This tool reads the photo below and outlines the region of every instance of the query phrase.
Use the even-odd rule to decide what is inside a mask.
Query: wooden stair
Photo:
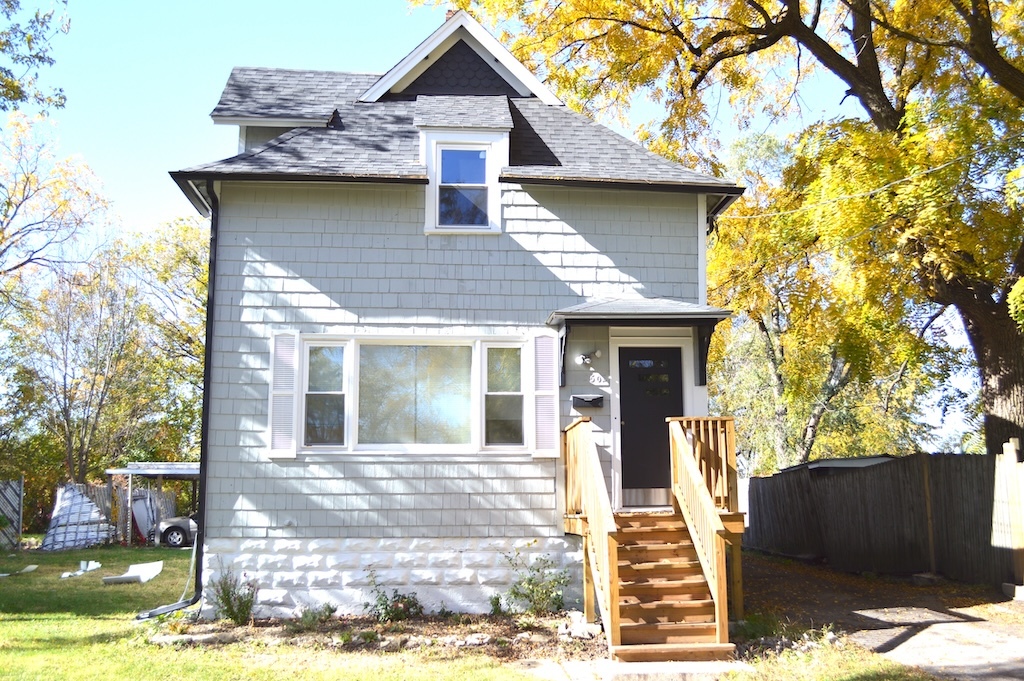
[[[674,661],[731,659],[735,646],[730,643],[717,643],[714,602],[684,520],[678,513],[654,511],[615,514],[619,586],[619,644],[612,646],[613,657],[625,661]]]

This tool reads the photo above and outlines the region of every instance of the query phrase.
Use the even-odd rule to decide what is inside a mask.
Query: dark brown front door
[[[681,348],[651,348],[623,347],[619,349],[621,470],[624,506],[660,504],[668,503],[667,490],[670,486],[670,460],[666,417],[683,415]]]

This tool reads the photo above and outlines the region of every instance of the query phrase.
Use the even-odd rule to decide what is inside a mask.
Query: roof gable
[[[547,104],[562,105],[561,101],[496,39],[466,12],[460,10],[452,15],[445,23],[383,76],[358,99],[363,102],[377,102],[390,94],[401,95],[418,81],[421,76],[436,64],[461,42],[467,46],[520,97],[536,97]],[[466,57],[460,48],[454,57],[464,64]],[[409,94],[460,94],[449,90],[442,92],[426,92]],[[501,91],[492,94],[507,94]]]
[[[517,90],[499,74],[474,50],[465,41],[460,39],[448,50],[438,58],[397,95],[389,93],[388,97],[400,96],[437,95],[503,95],[513,97],[520,96]]]

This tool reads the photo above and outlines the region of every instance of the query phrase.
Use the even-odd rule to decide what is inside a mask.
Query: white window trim
[[[486,338],[458,336],[429,338],[405,336],[364,336],[356,337],[319,334],[298,335],[299,365],[296,369],[294,440],[299,455],[418,454],[472,455],[484,453],[524,454],[536,450],[536,425],[534,336]],[[360,444],[358,440],[359,376],[359,347],[367,345],[418,345],[463,346],[472,348],[470,441],[466,444],[437,445],[417,444]],[[344,368],[345,384],[345,445],[305,445],[305,396],[308,389],[308,364],[310,347],[343,346],[345,350]],[[515,347],[521,349],[521,388],[524,394],[523,411],[524,445],[484,445],[486,377],[486,349],[493,347]]]
[[[428,181],[426,190],[424,230],[426,234],[444,235],[459,234],[500,234],[502,230],[501,200],[499,178],[501,168],[508,165],[509,150],[507,130],[475,130],[429,129],[423,128],[420,137],[420,156],[427,169]],[[477,149],[486,151],[486,186],[488,193],[487,209],[488,226],[455,226],[439,224],[440,154],[443,149]]]

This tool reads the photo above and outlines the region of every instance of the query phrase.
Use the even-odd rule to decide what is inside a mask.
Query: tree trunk
[[[985,414],[985,438],[987,453],[994,454],[1002,451],[1002,446],[1010,437],[1024,438],[1024,335],[1009,315],[1007,302],[965,305],[956,306],[963,321],[978,364],[981,388],[981,397]]]

